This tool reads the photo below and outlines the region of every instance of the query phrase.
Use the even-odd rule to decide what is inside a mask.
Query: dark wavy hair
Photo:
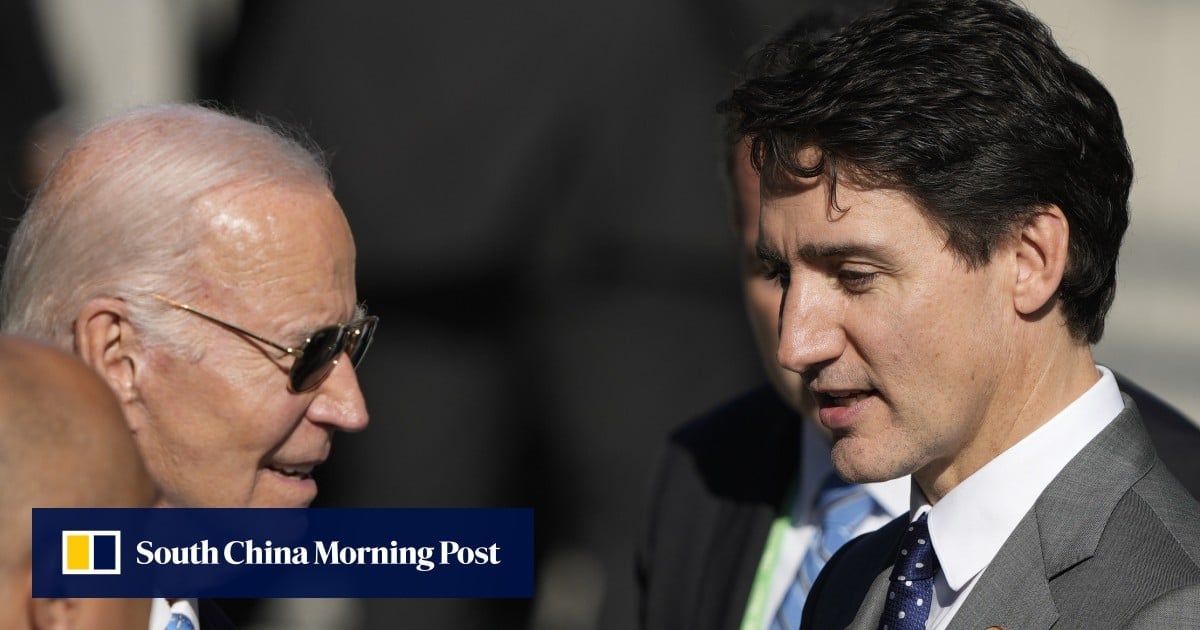
[[[1057,294],[1073,337],[1095,344],[1103,335],[1104,319],[1114,297],[1118,251],[1128,223],[1128,197],[1133,175],[1132,163],[1115,102],[1101,83],[1059,48],[1045,25],[1015,3],[1002,0],[904,0],[865,16],[826,38],[777,41],[756,54],[761,74],[747,79],[718,108],[729,121],[728,133],[751,138],[754,163],[761,175],[764,194],[782,194],[796,178],[830,176],[833,206],[839,177],[861,187],[895,189],[906,193],[947,236],[947,245],[972,268],[987,264],[995,248],[1041,208],[1053,204],[1063,210],[1070,228],[1068,263]],[[800,163],[800,152],[807,147],[816,147],[823,157],[816,165]]]
[[[880,0],[839,0],[839,2],[801,9],[792,21],[780,32],[756,47],[757,51],[747,51],[748,55],[736,77],[736,82],[741,83],[753,78],[785,73],[789,70],[786,55],[777,55],[776,52],[796,48],[828,37],[863,14],[870,8],[876,8],[884,3]],[[740,118],[728,111],[724,115],[720,150],[721,170],[731,205],[733,226],[743,226],[746,209],[742,208],[736,192],[737,165],[736,148],[745,139],[739,129]]]

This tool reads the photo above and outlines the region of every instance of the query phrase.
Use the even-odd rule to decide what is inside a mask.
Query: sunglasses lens
[[[378,320],[375,316],[364,318],[359,325],[348,332],[348,337],[346,351],[349,355],[353,367],[358,367],[366,353],[372,340]]]
[[[347,334],[344,328],[337,326],[320,329],[312,334],[308,342],[303,349],[303,354],[293,364],[290,374],[290,383],[293,391],[302,392],[317,386],[333,369],[335,360],[345,347]]]

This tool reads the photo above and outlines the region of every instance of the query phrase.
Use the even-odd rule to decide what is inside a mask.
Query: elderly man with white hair
[[[4,331],[40,338],[75,353],[101,375],[115,393],[164,506],[213,507],[304,507],[316,496],[313,469],[328,458],[334,432],[363,430],[367,412],[354,370],[370,341],[376,322],[358,305],[354,281],[355,251],[351,233],[322,162],[303,145],[264,126],[198,106],[166,105],[133,110],[104,122],[83,135],[57,163],[31,203],[14,236],[0,285],[0,315]]]

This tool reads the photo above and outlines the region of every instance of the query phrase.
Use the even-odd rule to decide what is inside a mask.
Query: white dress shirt
[[[764,616],[764,630],[768,630],[774,614],[794,580],[807,548],[820,526],[812,509],[817,493],[826,477],[833,471],[829,438],[809,421],[804,420],[802,426],[801,454],[798,473],[801,480],[792,504],[790,528],[783,537],[768,594],[766,610],[770,613]],[[854,532],[856,536],[876,530],[907,511],[909,507],[910,481],[906,476],[898,479],[864,485],[865,489],[877,503],[873,510]]]
[[[1090,389],[1043,425],[992,460],[962,482],[931,507],[915,483],[911,487],[911,513],[914,519],[927,511],[931,539],[940,563],[940,570],[934,581],[934,596],[926,626],[930,630],[944,630],[991,561],[1045,489],[1071,460],[1124,410],[1124,402],[1113,375],[1107,368],[1097,366],[1101,377]]]
[[[189,618],[196,630],[202,630],[198,618],[198,599],[176,599],[171,602],[163,598],[153,598],[148,630],[164,630],[170,620],[172,615],[176,613],[181,614]]]

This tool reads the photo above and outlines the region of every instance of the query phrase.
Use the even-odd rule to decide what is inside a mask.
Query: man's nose
[[[318,389],[318,395],[309,406],[308,417],[314,422],[331,426],[342,431],[355,432],[365,429],[368,423],[368,415],[364,398],[354,369],[348,356],[342,356],[335,367]]]
[[[793,274],[782,296],[780,307],[778,361],[784,368],[802,374],[813,368],[838,358],[844,350],[846,338],[842,323],[844,305],[840,295],[825,287],[820,279]]]

